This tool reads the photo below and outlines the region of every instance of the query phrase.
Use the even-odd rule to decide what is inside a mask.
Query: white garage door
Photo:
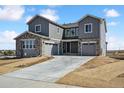
[[[48,43],[44,43],[43,48],[43,54],[46,55],[58,55],[58,44]]]

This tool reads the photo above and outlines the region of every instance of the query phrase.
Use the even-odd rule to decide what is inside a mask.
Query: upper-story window
[[[89,24],[84,24],[84,32],[87,33],[92,33],[92,23],[87,23]]]
[[[68,28],[70,29],[65,29],[65,37],[73,37],[78,36],[78,30],[80,29],[76,28]]]
[[[35,24],[35,32],[41,32],[41,24],[37,24],[36,26]]]
[[[70,34],[71,36],[75,36],[76,34],[75,30],[76,32],[75,28],[71,28]]]
[[[57,32],[59,32],[59,26],[57,29]]]
[[[65,37],[69,37],[70,35],[70,29],[66,29],[65,32]]]
[[[78,36],[79,30],[79,28],[76,28],[76,36]]]

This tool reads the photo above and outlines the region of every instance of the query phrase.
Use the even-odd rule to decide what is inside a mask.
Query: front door
[[[70,47],[71,47],[70,43],[71,44],[70,42],[63,42],[63,53],[66,54],[71,52],[70,49],[71,51]]]
[[[77,41],[73,41],[71,42],[63,42],[63,54],[76,55],[78,54],[78,42]]]
[[[68,53],[72,52],[70,50],[70,44],[72,43],[68,42],[65,44],[67,44],[66,49],[67,49],[67,53]]]
[[[63,53],[66,53],[66,42],[63,42]]]

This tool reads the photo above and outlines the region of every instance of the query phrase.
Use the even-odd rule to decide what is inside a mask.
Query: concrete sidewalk
[[[12,77],[0,76],[0,88],[79,88],[81,87],[73,86],[66,85],[60,84],[50,83],[46,82],[38,81],[29,80],[17,78]]]

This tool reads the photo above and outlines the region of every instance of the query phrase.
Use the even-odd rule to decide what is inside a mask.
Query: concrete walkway
[[[10,77],[0,76],[0,88],[79,88],[81,87],[73,86],[65,85],[61,84],[49,83],[48,82],[36,81],[23,79]]]
[[[55,82],[62,77],[68,73],[79,67],[81,65],[85,63],[95,57],[87,56],[55,56],[55,58],[51,60],[49,60],[45,62],[31,66],[32,67],[29,67],[19,70],[6,74],[5,74],[2,76],[11,77],[23,78],[25,79],[36,80],[50,82]]]

